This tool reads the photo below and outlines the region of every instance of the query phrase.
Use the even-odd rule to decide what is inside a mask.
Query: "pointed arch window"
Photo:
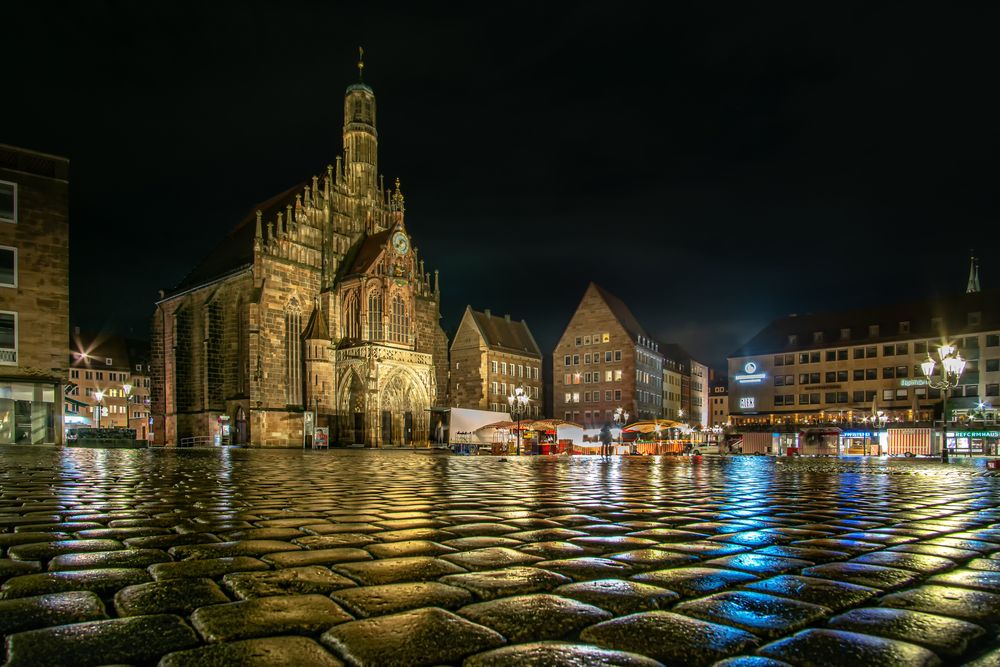
[[[351,291],[345,299],[344,308],[344,337],[351,340],[357,340],[361,338],[359,298],[356,291]]]
[[[302,345],[301,336],[302,332],[301,315],[297,302],[293,299],[286,309],[285,316],[286,371],[286,388],[287,404],[292,405],[300,405],[302,401]]]
[[[373,341],[379,341],[383,339],[383,297],[381,291],[374,290],[369,293],[368,302],[368,340]]]
[[[409,319],[405,301],[400,294],[396,294],[393,298],[392,303],[390,341],[397,343],[409,343]]]

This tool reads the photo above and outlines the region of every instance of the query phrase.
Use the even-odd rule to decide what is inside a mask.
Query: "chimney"
[[[490,317],[491,317],[491,313],[490,309],[484,309],[484,312],[485,316]]]
[[[509,314],[505,314],[504,317],[505,321],[508,323],[510,323],[511,319]]]

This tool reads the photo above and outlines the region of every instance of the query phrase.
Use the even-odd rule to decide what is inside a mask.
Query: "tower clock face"
[[[392,237],[392,247],[399,255],[404,255],[408,252],[409,246],[409,241],[406,235],[402,231],[397,231]]]

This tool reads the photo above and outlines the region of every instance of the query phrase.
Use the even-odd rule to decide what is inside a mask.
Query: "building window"
[[[895,345],[883,345],[883,356],[893,356],[895,353]]]
[[[0,181],[0,222],[13,223],[17,223],[18,207],[17,184],[12,182]]]
[[[1000,359],[987,359],[986,362],[986,372],[995,372],[1000,370]]]
[[[908,396],[908,390],[904,388],[900,388],[895,390],[895,400],[906,400]]]
[[[622,380],[623,374],[622,375],[622,370],[619,369],[614,371],[614,381],[618,381]]]
[[[788,336],[788,344],[791,345],[796,345],[798,341],[798,336],[793,334]]]
[[[498,373],[498,361],[494,360],[490,362],[491,364],[491,371],[494,375]],[[569,376],[567,374],[567,384],[568,382],[568,378]]]
[[[893,379],[895,376],[895,367],[883,367],[882,372],[882,379]]]
[[[501,372],[501,374],[506,376],[508,374],[507,371],[507,363],[505,362],[501,362],[500,366]]]
[[[286,358],[287,401],[291,405],[298,405],[302,403],[301,349],[302,345],[301,340],[301,315],[293,299],[289,310],[286,310],[285,317]]]
[[[621,390],[615,390],[614,393],[614,400],[619,401],[621,400],[621,396],[622,396]]]
[[[995,347],[1000,346],[1000,335],[996,334],[986,335],[986,347]]]
[[[904,378],[908,377],[909,370],[909,366],[896,366],[896,378]]]
[[[861,359],[865,358],[865,348],[859,347],[854,349],[853,356],[854,359]]]
[[[7,365],[17,365],[18,325],[18,316],[17,312],[0,311],[0,364]]]
[[[13,247],[0,246],[0,286],[17,288],[17,249]]]
[[[622,359],[622,354],[621,350],[615,350],[614,353],[614,360],[617,361],[621,361]]]
[[[398,294],[393,297],[392,308],[391,331],[391,342],[404,343],[409,343],[409,319],[405,303],[401,295]]]
[[[611,401],[612,399],[612,391],[610,390],[606,390],[605,393],[605,401]]]
[[[865,380],[874,380],[878,379],[877,376],[877,368],[870,368],[865,370]]]
[[[590,345],[591,343],[591,336],[588,335],[584,337],[584,345]]]
[[[910,331],[910,321],[899,321],[899,334],[908,334]]]
[[[879,325],[875,324],[873,325],[869,325],[868,329],[869,333],[869,337],[878,337],[879,335],[880,329]]]
[[[382,325],[383,321],[383,304],[382,293],[376,289],[369,293],[368,302],[368,339],[371,341],[377,341],[382,340],[383,329]]]
[[[996,383],[986,384],[985,391],[985,396],[996,396],[1000,395],[1000,384]]]
[[[813,343],[824,343],[824,333],[820,331],[816,331],[818,332],[813,332]]]
[[[575,365],[579,365],[580,361],[580,355],[576,354],[578,355],[573,355],[573,364]]]
[[[877,346],[870,346],[865,349],[866,355],[865,353],[866,358],[877,358]]]
[[[884,389],[882,392],[882,400],[889,401],[894,400],[894,389]]]
[[[569,355],[565,355],[564,360],[564,365],[567,366],[571,365],[571,356]],[[496,372],[495,369],[494,372]]]
[[[584,355],[584,363],[586,364],[590,364],[591,362],[591,355],[592,354],[588,353]]]
[[[576,337],[575,340],[575,345],[577,346],[581,346],[582,344],[582,337]]]
[[[969,326],[980,326],[982,318],[982,313],[979,311],[976,311],[967,313],[967,321]]]

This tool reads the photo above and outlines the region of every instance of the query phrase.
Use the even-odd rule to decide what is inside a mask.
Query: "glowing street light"
[[[130,383],[126,383],[122,385],[122,389],[125,400],[125,428],[128,428],[129,424],[129,402],[133,387]]]
[[[94,395],[97,401],[97,428],[100,428],[101,422],[101,416],[103,409],[103,404],[104,394],[103,390],[99,390]]]
[[[513,393],[508,396],[508,400],[511,416],[515,418],[517,422],[517,437],[516,454],[520,456],[521,450],[521,431],[520,424],[522,416],[526,414],[530,400],[526,391],[523,385],[519,385],[512,389]]]
[[[957,350],[955,346],[946,343],[937,348],[941,366],[940,376],[935,376],[935,369],[937,364],[929,353],[926,360],[920,364],[922,372],[931,388],[940,389],[943,397],[942,418],[941,462],[948,462],[948,457],[946,433],[947,429],[947,406],[949,391],[958,385],[962,374],[966,366],[966,361]]]

